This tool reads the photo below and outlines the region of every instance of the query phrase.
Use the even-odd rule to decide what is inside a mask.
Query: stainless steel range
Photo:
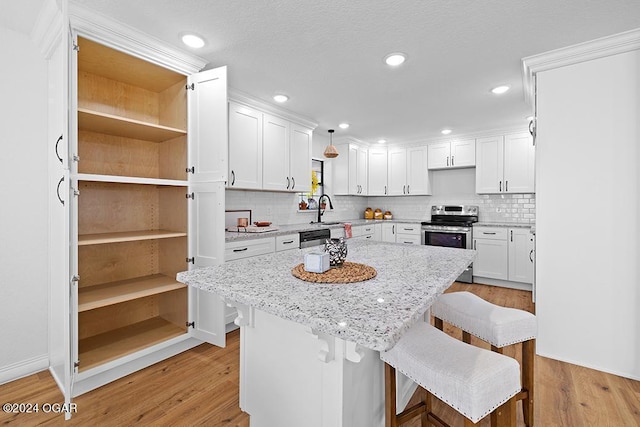
[[[467,249],[472,249],[472,224],[478,221],[478,206],[462,205],[442,205],[431,207],[431,221],[421,222],[424,235],[424,245],[440,246]],[[472,283],[473,277],[473,266],[472,264],[458,277],[457,281],[468,283]]]

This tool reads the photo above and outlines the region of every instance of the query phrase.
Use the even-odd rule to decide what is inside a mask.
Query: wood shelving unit
[[[166,341],[186,333],[188,294],[186,286],[175,281],[175,273],[187,269],[187,161],[186,77],[172,71],[86,39],[79,38],[78,67],[78,174],[78,267],[81,278],[78,291],[79,368],[81,372]]]

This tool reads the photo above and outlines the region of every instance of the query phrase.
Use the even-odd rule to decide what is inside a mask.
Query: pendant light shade
[[[333,158],[338,157],[339,153],[337,149],[333,144],[332,142],[332,138],[334,131],[333,129],[329,129],[328,131],[330,135],[330,143],[326,148],[324,152],[324,156],[328,158]]]

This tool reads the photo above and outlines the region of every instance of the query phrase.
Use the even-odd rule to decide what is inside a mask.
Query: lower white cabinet
[[[381,225],[381,241],[386,242],[396,242],[396,224],[394,223],[384,223],[382,224]]]
[[[225,262],[231,261],[239,259],[271,253],[275,252],[276,248],[276,241],[274,237],[263,238],[228,242],[225,245]]]
[[[414,244],[421,245],[421,224],[410,224],[396,223],[396,243]]]
[[[275,251],[281,251],[294,249],[298,249],[300,245],[299,233],[294,233],[296,234],[292,234],[281,236],[277,236],[275,239]]]
[[[533,283],[533,237],[528,228],[484,227],[474,227],[473,247],[478,253],[473,265],[474,276],[529,284]]]

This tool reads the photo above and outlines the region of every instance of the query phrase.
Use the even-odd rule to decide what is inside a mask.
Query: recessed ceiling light
[[[286,102],[289,98],[288,96],[280,94],[276,94],[278,95],[274,95],[273,98],[276,102],[281,103],[282,103]]]
[[[492,93],[497,94],[503,94],[509,90],[510,88],[510,87],[506,85],[501,85],[503,86],[498,86],[492,89],[491,90]]]
[[[383,144],[387,142],[387,140],[385,139],[379,139],[377,142],[381,144]]]
[[[405,62],[407,56],[403,53],[391,53],[384,58],[385,63],[390,66],[394,66],[392,67],[398,66]]]
[[[197,35],[191,33],[187,33],[182,36],[182,40],[184,44],[192,48],[197,48],[195,49],[202,48],[205,44],[205,42],[203,38]]]
[[[443,135],[447,135],[451,133],[453,131],[450,129],[445,129],[441,130],[441,132]]]
[[[349,128],[350,125],[347,123],[340,123],[339,126],[341,129],[345,129]]]

